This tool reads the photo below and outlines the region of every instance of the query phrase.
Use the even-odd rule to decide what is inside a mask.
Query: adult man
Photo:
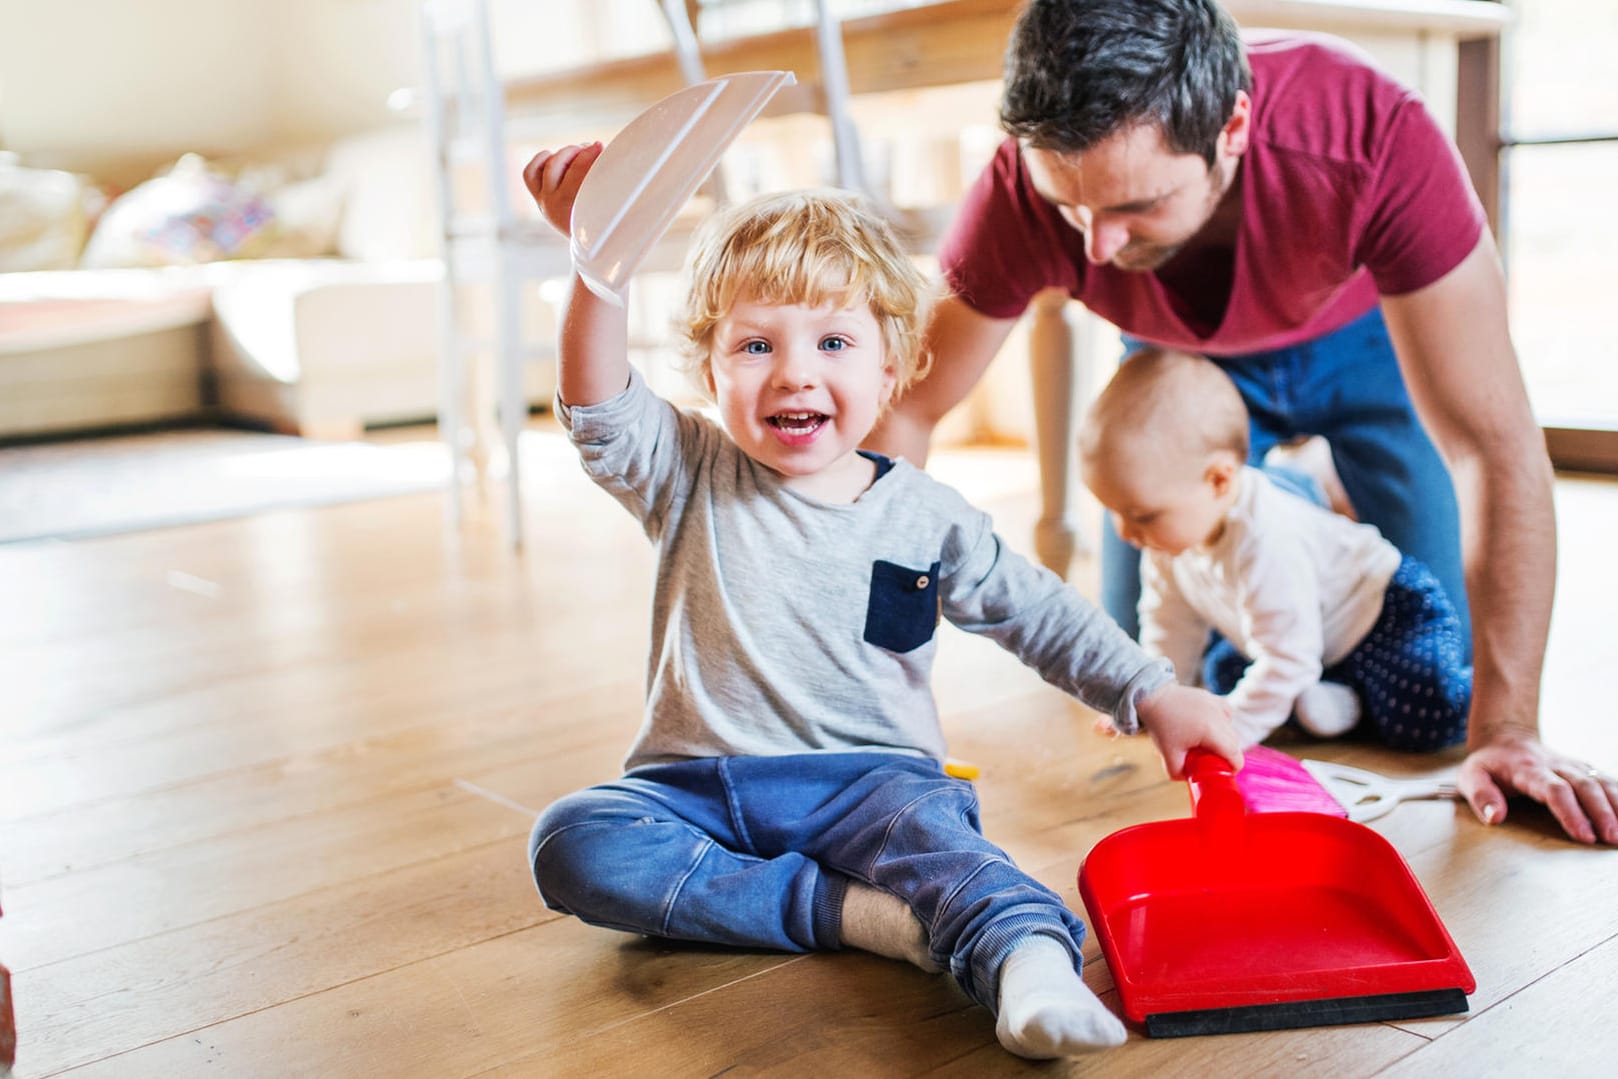
[[[1470,597],[1476,673],[1461,791],[1486,824],[1504,820],[1508,792],[1546,803],[1570,837],[1618,844],[1618,783],[1539,741],[1538,694],[1556,568],[1551,473],[1508,337],[1502,273],[1483,215],[1452,148],[1420,101],[1339,40],[1299,36],[1244,40],[1215,0],[1032,0],[1012,32],[1001,113],[1009,138],[969,194],[940,256],[952,292],[931,321],[934,371],[899,403],[874,443],[922,461],[932,426],[976,381],[1035,292],[1060,286],[1138,341],[1208,354],[1232,376],[1253,416],[1253,457],[1295,434],[1324,434],[1351,501],[1396,546],[1430,565],[1453,597]],[[1103,565],[1105,604],[1131,626],[1139,556],[1119,559],[1117,539]]]

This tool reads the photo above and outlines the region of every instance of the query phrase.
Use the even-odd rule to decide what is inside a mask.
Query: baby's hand
[[[600,142],[585,145],[567,146],[555,151],[539,151],[523,169],[524,184],[548,223],[564,236],[570,236],[572,209],[582,182],[604,148]]]
[[[1171,779],[1183,779],[1185,755],[1190,749],[1200,747],[1223,757],[1239,770],[1242,764],[1240,741],[1231,720],[1230,706],[1225,699],[1201,689],[1171,683],[1141,700],[1138,705],[1138,714],[1142,726],[1150,736],[1162,757]]]

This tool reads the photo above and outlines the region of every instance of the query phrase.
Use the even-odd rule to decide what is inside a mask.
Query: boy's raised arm
[[[575,272],[563,307],[558,356],[558,393],[568,406],[589,406],[609,399],[623,391],[629,382],[626,308],[606,302],[590,291]],[[570,146],[554,151],[540,151],[523,169],[524,184],[549,224],[565,236],[570,235],[572,209],[583,180],[603,150],[600,142],[584,146]]]

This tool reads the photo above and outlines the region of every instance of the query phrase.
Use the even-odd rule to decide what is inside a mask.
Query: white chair
[[[487,449],[482,427],[488,411],[486,395],[475,391],[474,360],[482,352],[493,353],[494,400],[507,467],[504,516],[505,534],[513,549],[521,549],[523,533],[519,439],[529,408],[524,375],[531,360],[554,357],[555,341],[529,342],[523,338],[523,293],[543,281],[566,278],[572,271],[568,242],[535,215],[519,215],[512,204],[520,163],[509,157],[511,137],[505,112],[504,86],[493,64],[488,0],[423,0],[420,7],[427,130],[434,154],[442,234],[444,274],[440,297],[440,426],[453,460],[447,511],[452,526],[461,523],[461,495],[470,471],[483,487]],[[682,258],[689,234],[679,225],[643,261],[644,270],[673,270]],[[491,334],[476,333],[465,300],[471,283],[483,284],[492,299]],[[721,197],[717,174],[707,190]],[[467,173],[478,174],[479,184],[467,185]]]
[[[492,288],[497,411],[507,460],[506,533],[514,549],[522,544],[519,437],[527,412],[522,371],[533,354],[553,355],[553,342],[529,348],[522,340],[520,300],[524,284],[568,275],[571,268],[566,242],[539,221],[514,214],[510,193],[517,165],[508,159],[503,87],[493,67],[487,0],[424,0],[421,7],[428,131],[436,154],[446,273],[441,291],[441,427],[453,461],[448,513],[458,525],[468,461],[481,482],[485,452],[480,423],[467,423],[472,358],[486,342],[467,332],[461,297],[466,281],[487,281]],[[1035,532],[1036,551],[1043,562],[1064,573],[1080,543],[1072,515],[1077,485],[1071,463],[1073,422],[1084,371],[1074,320],[1078,309],[1062,297],[1044,296],[1032,310],[1031,353],[1044,512]],[[830,123],[838,186],[865,193],[890,219],[913,253],[933,254],[952,208],[897,209],[868,182],[850,103],[850,89],[840,23],[826,0],[814,0],[818,73],[783,93],[766,114],[816,112]],[[707,78],[688,0],[655,0],[668,26],[682,79],[691,85]],[[482,165],[485,204],[473,213],[461,208],[456,173],[466,164]],[[668,235],[647,259],[645,269],[673,269],[679,262],[687,237]],[[705,190],[715,204],[725,201],[722,173],[716,169]]]
[[[782,90],[765,112],[766,117],[811,112],[823,116],[829,126],[834,156],[835,186],[861,193],[887,217],[913,254],[932,254],[951,213],[951,207],[930,207],[925,210],[897,207],[870,182],[864,165],[861,141],[851,107],[851,93],[840,20],[830,9],[829,0],[813,0],[817,72],[799,72],[799,84]],[[702,81],[707,77],[691,12],[704,6],[721,6],[726,0],[655,0],[670,28],[678,68],[687,85]],[[717,202],[724,202],[722,179],[717,169],[710,190]]]
[[[519,217],[513,209],[511,191],[517,166],[510,162],[504,108],[504,90],[493,64],[487,0],[423,0],[420,8],[427,129],[435,157],[445,273],[440,291],[440,428],[452,460],[448,506],[449,521],[458,527],[469,462],[482,483],[486,453],[482,430],[485,409],[475,403],[473,361],[480,352],[492,352],[498,415],[507,468],[505,536],[515,550],[522,545],[519,438],[528,410],[523,368],[532,357],[554,355],[554,342],[524,342],[521,298],[524,286],[569,275],[571,264],[567,242],[539,219]],[[483,284],[492,300],[491,335],[474,333],[465,304],[467,284]],[[481,184],[467,185],[465,174],[480,171]]]
[[[831,127],[839,187],[872,196],[861,162],[859,138],[848,107],[849,89],[839,21],[830,11],[826,0],[814,0],[815,24],[819,69],[818,85],[803,82],[793,89],[783,91],[772,114],[788,111],[816,111],[826,116]],[[691,19],[692,10],[701,7],[701,0],[655,0],[670,29],[681,76],[689,86],[707,79],[696,31]],[[723,182],[717,169],[714,181],[719,184],[718,201],[723,201]]]

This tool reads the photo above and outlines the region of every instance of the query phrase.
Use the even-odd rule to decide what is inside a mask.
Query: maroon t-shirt
[[[1415,92],[1378,70],[1350,44],[1324,35],[1245,35],[1253,81],[1251,138],[1238,175],[1242,203],[1228,303],[1217,326],[1200,323],[1191,312],[1218,308],[1217,298],[1171,295],[1157,274],[1088,264],[1082,235],[1034,191],[1014,139],[1007,140],[973,186],[940,249],[940,261],[952,291],[980,313],[997,318],[1015,317],[1044,288],[1061,287],[1125,332],[1158,344],[1216,355],[1232,355],[1284,347],[1337,329],[1368,311],[1381,295],[1410,292],[1438,280],[1475,248],[1484,226],[1484,213],[1454,147]]]

